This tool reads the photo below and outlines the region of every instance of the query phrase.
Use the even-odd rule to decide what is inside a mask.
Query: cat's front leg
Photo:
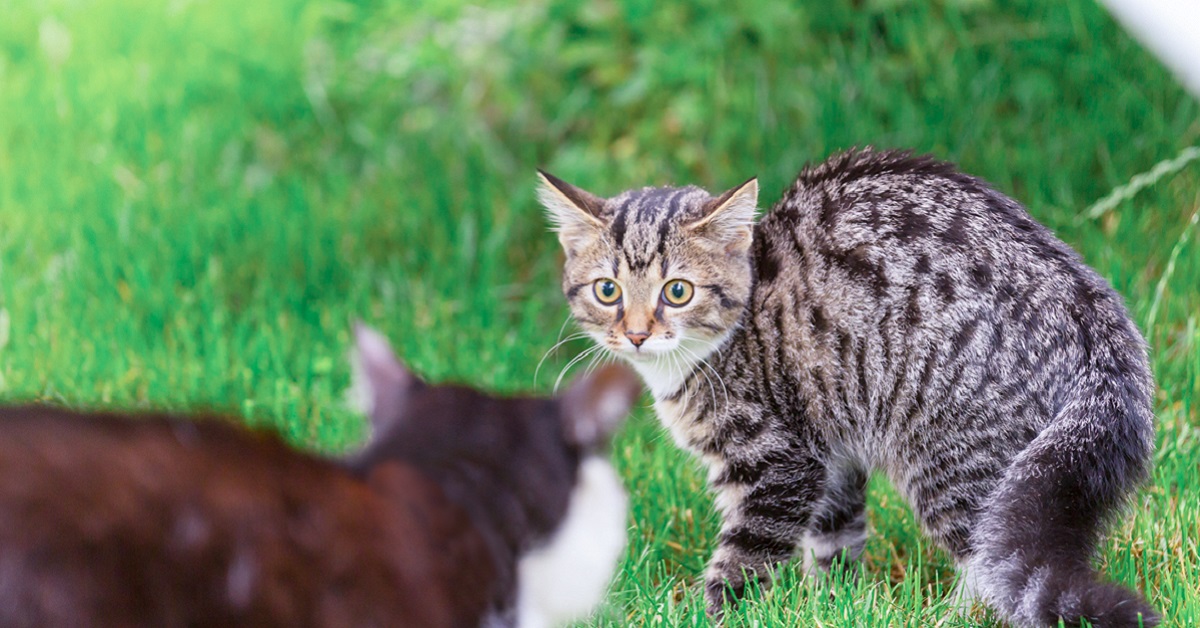
[[[779,564],[792,558],[810,520],[814,505],[824,490],[825,473],[821,464],[811,455],[791,451],[758,456],[753,459],[727,461],[713,482],[723,519],[717,550],[710,561],[705,578],[705,597],[709,616],[721,618],[726,602],[734,606],[742,596],[748,583],[753,580],[768,584],[771,573]]]

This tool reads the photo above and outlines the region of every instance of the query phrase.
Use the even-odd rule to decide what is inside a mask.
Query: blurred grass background
[[[350,322],[358,316],[383,329],[415,369],[431,380],[461,380],[496,391],[547,390],[580,343],[552,355],[535,381],[535,366],[559,336],[568,313],[558,288],[559,253],[533,199],[534,168],[541,166],[602,195],[645,184],[690,183],[720,190],[757,173],[768,207],[804,163],[853,145],[906,146],[955,161],[1021,201],[1115,284],[1149,338],[1159,386],[1160,443],[1154,480],[1109,537],[1099,561],[1112,577],[1145,589],[1174,626],[1200,619],[1200,444],[1200,242],[1188,223],[1200,203],[1200,164],[1195,162],[1095,219],[1079,218],[1085,207],[1152,165],[1200,142],[1200,107],[1091,0],[996,0],[658,3],[646,0],[492,2],[281,0],[0,0],[0,398],[86,406],[223,408],[281,432],[298,445],[331,452],[354,447],[363,423],[343,406]],[[705,623],[695,584],[712,546],[717,522],[696,465],[672,447],[644,408],[613,450],[632,493],[631,541],[622,572],[593,625],[696,625]],[[925,545],[901,499],[877,479],[870,502],[871,535],[863,578],[801,587],[795,572],[729,621],[731,625],[908,626],[992,625],[982,608],[961,615],[952,609],[953,570],[945,555]]]

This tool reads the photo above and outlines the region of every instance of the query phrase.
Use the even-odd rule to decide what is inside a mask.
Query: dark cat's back
[[[498,398],[470,388],[426,385],[401,365],[381,335],[360,326],[357,332],[357,392],[373,427],[363,449],[345,458],[326,458],[292,449],[274,435],[253,432],[222,418],[75,411],[35,406],[0,408],[0,626],[170,626],[457,627],[552,626],[585,616],[601,599],[624,545],[624,487],[601,454],[639,392],[635,375],[610,368],[579,380],[558,398]],[[585,539],[592,551],[581,553],[577,540]]]
[[[0,408],[0,623],[7,626],[170,625],[376,625],[467,626],[484,613],[494,573],[483,540],[462,511],[433,483],[410,466],[395,464],[370,478],[378,492],[333,462],[294,451],[272,435],[249,433],[219,418],[198,421],[162,416],[90,415],[46,407]],[[384,499],[383,492],[406,495],[402,503]]]

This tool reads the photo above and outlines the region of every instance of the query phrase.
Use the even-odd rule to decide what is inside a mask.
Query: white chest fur
[[[684,450],[697,455],[702,455],[693,444],[705,441],[709,435],[710,429],[710,422],[697,419],[689,409],[686,397],[676,401],[665,399],[656,399],[654,404],[655,412],[663,426],[667,428],[677,446]]]
[[[518,625],[522,628],[539,628],[557,626],[586,617],[603,598],[625,546],[627,532],[626,515],[627,506],[625,490],[610,463],[598,457],[590,457],[582,462],[577,482],[563,523],[548,544],[532,551],[521,559],[518,568]]]
[[[720,376],[707,360],[727,340],[727,334],[715,340],[684,339],[680,341],[680,352],[654,360],[643,360],[630,362],[640,375],[655,399],[655,411],[661,423],[668,429],[676,443],[682,449],[701,456],[694,444],[706,441],[710,435],[712,422],[706,417],[696,417],[690,402],[695,395],[713,396],[714,403],[727,394]],[[702,383],[697,383],[694,377],[689,384],[689,377],[698,370]],[[683,386],[689,387],[676,399],[670,399]],[[705,458],[705,462],[712,464],[718,461]]]
[[[659,361],[632,362],[632,364],[644,381],[655,399],[654,408],[661,423],[668,429],[676,443],[682,450],[695,452],[690,443],[699,441],[704,434],[697,430],[703,430],[703,425],[695,423],[690,415],[688,405],[689,398],[686,393],[675,400],[668,398],[683,386],[687,376],[694,367],[691,363],[679,364],[663,360]]]

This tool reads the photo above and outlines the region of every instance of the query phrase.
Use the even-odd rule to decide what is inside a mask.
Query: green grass
[[[1200,201],[1200,163],[1193,163],[1092,220],[1077,216],[1114,187],[1200,140],[1200,108],[1091,1],[845,0],[806,8],[765,0],[664,5],[646,0],[499,2],[480,9],[449,2],[307,1],[0,0],[0,397],[88,406],[222,408],[276,429],[301,446],[332,452],[354,447],[363,423],[342,405],[351,320],[361,316],[387,333],[413,367],[431,380],[461,380],[496,391],[545,390],[581,344],[567,345],[534,380],[536,362],[555,341],[568,313],[557,286],[559,252],[533,201],[534,168],[541,166],[602,194],[647,183],[695,182],[716,190],[758,173],[769,205],[803,163],[850,145],[908,146],[953,160],[1022,201],[1114,283],[1149,336],[1158,384],[1159,444],[1155,477],[1105,543],[1098,562],[1115,579],[1145,589],[1174,626],[1200,620],[1200,418],[1200,233],[1182,236]],[[696,464],[672,446],[644,408],[621,435],[613,453],[632,493],[630,546],[614,590],[593,625],[687,625],[704,623],[696,586],[718,525]],[[945,593],[955,584],[947,556],[925,544],[901,499],[878,478],[872,486],[865,575],[857,581],[802,585],[794,572],[731,618],[730,625],[923,626],[991,625],[987,613],[955,614]]]

